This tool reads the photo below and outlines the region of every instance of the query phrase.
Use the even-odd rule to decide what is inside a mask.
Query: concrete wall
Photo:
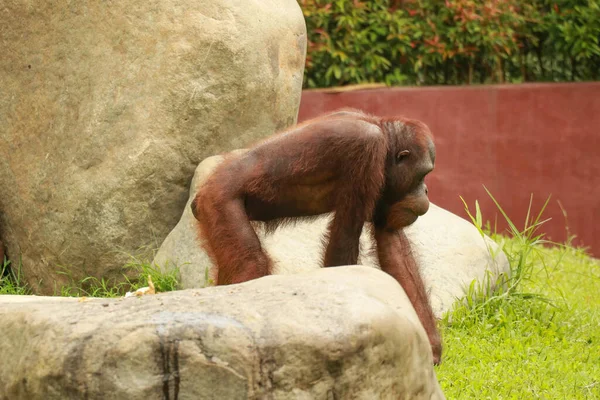
[[[485,220],[498,221],[498,230],[506,229],[506,224],[482,186],[488,188],[518,227],[523,227],[530,198],[533,193],[533,210],[538,211],[548,196],[552,196],[544,216],[553,219],[542,226],[550,240],[565,241],[567,226],[571,234],[578,235],[575,244],[589,246],[592,254],[600,257],[600,82],[569,84],[540,84],[407,88],[385,88],[339,92],[320,90],[303,91],[299,122],[341,107],[353,107],[379,115],[402,115],[422,120],[429,125],[435,137],[437,149],[436,169],[427,180],[432,201],[453,212],[466,217],[459,195],[466,199],[473,211],[475,199],[479,201]],[[560,203],[567,214],[567,221],[561,210]]]

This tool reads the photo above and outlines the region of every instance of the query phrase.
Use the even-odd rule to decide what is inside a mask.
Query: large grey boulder
[[[465,220],[443,209],[432,204],[429,211],[405,230],[429,290],[432,307],[438,317],[451,308],[455,300],[464,296],[466,287],[474,280],[483,280],[488,270],[493,276],[509,271],[509,264],[505,255],[489,237],[482,237],[474,226]],[[191,212],[190,205],[197,189],[223,159],[222,155],[205,159],[197,168],[190,190],[190,197],[179,222],[162,244],[154,259],[155,264],[166,269],[179,268],[181,281],[184,288],[203,287],[210,283],[206,278],[210,278],[213,267],[211,261],[201,248],[197,235],[196,221]],[[324,216],[315,220],[303,221],[282,227],[273,234],[265,234],[258,223],[256,227],[263,246],[273,260],[275,274],[290,274],[318,269],[322,260],[323,246],[322,240],[330,216]],[[379,268],[377,258],[370,250],[373,244],[366,228],[361,237],[360,265]]]
[[[245,145],[295,123],[300,99],[305,53],[306,34],[303,16],[296,0],[122,0],[108,3],[94,0],[37,2],[4,0],[1,7],[0,40],[0,212],[0,231],[9,256],[15,261],[21,260],[26,280],[41,292],[52,292],[59,268],[66,268],[74,276],[120,274],[119,267],[142,246],[158,246],[176,223],[187,198],[188,185],[196,165],[206,156]]]
[[[139,298],[86,300],[16,296],[0,296],[0,399],[12,400],[121,399],[192,399],[196,400],[279,399],[443,399],[433,368],[429,342],[405,294],[390,276],[374,269],[357,267],[341,267],[336,269],[324,269],[297,276],[271,276],[238,285],[174,292]]]

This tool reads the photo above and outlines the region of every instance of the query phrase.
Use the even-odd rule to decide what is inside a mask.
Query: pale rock
[[[121,277],[121,268],[132,254],[139,254],[140,247],[157,247],[176,224],[187,198],[188,184],[198,162],[209,155],[241,147],[294,124],[300,100],[306,45],[306,28],[297,0],[124,0],[108,2],[86,0],[34,2],[15,0],[2,0],[0,34],[0,182],[0,231],[10,259],[21,262],[26,281],[39,292],[51,293],[64,281],[58,270],[67,270],[75,280],[88,275]]]
[[[390,399],[438,400],[444,398],[434,372],[429,342],[405,294],[391,277],[375,269],[353,266],[319,270],[297,275],[270,276],[238,285],[185,290],[149,296],[115,299],[86,299],[22,296],[0,296],[0,400],[126,399],[131,400],[168,399],[220,400],[271,399]]]
[[[496,243],[486,236],[482,237],[476,228],[465,220],[439,207],[432,204],[429,211],[405,230],[427,286],[434,313],[438,317],[451,308],[455,301],[465,295],[465,290],[473,280],[483,281],[488,270],[492,277],[509,271],[508,260]],[[208,158],[198,165],[190,191],[190,197],[179,222],[162,244],[154,259],[155,264],[167,270],[179,268],[181,283],[184,288],[203,287],[210,283],[213,270],[211,261],[201,247],[198,239],[196,221],[192,214],[190,205],[198,188],[222,160],[222,155]],[[309,271],[320,268],[324,249],[322,241],[330,215],[283,226],[272,234],[265,234],[260,228],[260,224],[255,224],[263,247],[274,261],[274,274],[291,274]],[[366,228],[362,232],[359,264],[378,268],[378,261],[371,250],[373,245]]]

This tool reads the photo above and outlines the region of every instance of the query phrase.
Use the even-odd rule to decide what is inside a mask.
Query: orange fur
[[[435,152],[430,131],[423,122],[402,118],[378,118],[357,110],[345,109],[306,122],[262,141],[242,155],[229,157],[219,166],[199,190],[192,206],[204,245],[217,270],[216,283],[220,285],[242,282],[271,274],[272,262],[264,251],[250,221],[264,221],[268,230],[275,230],[279,224],[335,211],[325,239],[327,243],[323,259],[324,267],[357,264],[359,252],[359,238],[365,222],[372,221],[381,268],[397,279],[406,291],[430,337],[435,359],[439,360],[441,350],[433,316],[421,278],[404,236],[397,231],[413,222],[428,209],[427,189],[423,181],[424,176],[433,169]]]

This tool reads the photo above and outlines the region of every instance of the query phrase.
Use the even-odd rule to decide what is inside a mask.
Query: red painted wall
[[[328,111],[343,107],[353,107],[378,115],[403,115],[421,120],[429,125],[435,137],[437,150],[436,169],[428,179],[430,197],[433,202],[459,215],[467,217],[459,196],[463,196],[473,211],[476,198],[482,209],[484,220],[494,221],[497,215],[499,231],[505,229],[506,225],[482,185],[487,187],[519,228],[523,226],[531,194],[533,194],[533,210],[538,211],[548,196],[553,195],[543,216],[553,218],[542,227],[548,238],[563,242],[566,238],[566,227],[577,236],[576,244],[590,247],[590,253],[600,257],[600,82],[569,84],[540,84],[407,88],[387,88],[341,92],[337,93],[325,90],[303,91],[299,119],[303,121]],[[566,221],[558,202],[563,206],[567,213]]]

